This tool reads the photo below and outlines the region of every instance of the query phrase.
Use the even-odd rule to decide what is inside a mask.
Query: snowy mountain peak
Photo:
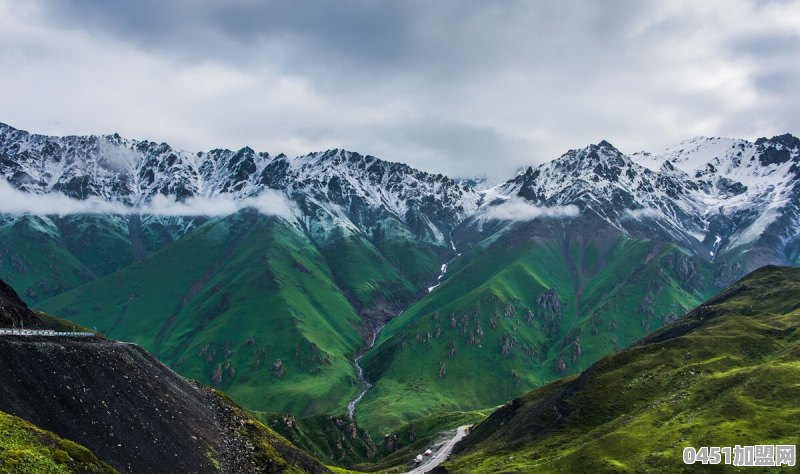
[[[80,201],[91,197],[139,209],[160,195],[179,201],[197,198],[248,199],[271,189],[281,191],[297,202],[307,215],[306,226],[323,229],[314,235],[322,238],[335,226],[367,233],[380,222],[392,218],[424,239],[446,246],[444,235],[475,210],[479,199],[477,192],[442,175],[422,172],[402,163],[393,163],[341,149],[334,149],[293,158],[256,151],[247,146],[237,150],[218,149],[195,153],[174,149],[168,144],[126,139],[118,135],[53,137],[32,134],[4,125],[0,128],[0,176],[22,191],[39,194],[59,192]]]
[[[712,255],[771,235],[785,244],[796,236],[800,227],[800,140],[789,134],[749,141],[729,138],[695,137],[657,154],[642,152],[627,156],[606,140],[567,152],[551,162],[526,168],[504,183],[478,193],[472,183],[417,170],[409,166],[338,148],[291,158],[243,148],[237,150],[215,149],[197,154],[175,149],[168,144],[126,139],[118,135],[53,137],[34,135],[0,123],[0,175],[21,191],[42,194],[57,191],[76,199],[98,198],[127,206],[141,206],[162,195],[180,201],[198,197],[243,200],[273,189],[285,194],[302,210],[297,223],[315,238],[324,240],[336,228],[371,235],[375,232],[409,232],[430,243],[446,246],[449,234],[458,224],[485,209],[518,197],[540,207],[573,205],[628,233],[656,233]]]
[[[521,197],[539,206],[557,206],[576,205],[585,213],[590,212],[625,232],[665,235],[687,248],[693,248],[706,258],[714,258],[719,252],[755,242],[767,234],[786,245],[800,233],[800,141],[790,134],[751,142],[745,140],[711,137],[698,137],[686,140],[660,154],[641,152],[628,157],[605,141],[566,153],[554,161],[530,168],[496,188],[496,195],[508,198]],[[499,202],[487,202],[486,206],[499,205]]]

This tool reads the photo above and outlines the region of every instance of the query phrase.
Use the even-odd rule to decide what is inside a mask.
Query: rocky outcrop
[[[0,327],[27,327],[31,328],[41,326],[42,323],[41,318],[28,308],[15,291],[7,284],[0,279]]]
[[[535,317],[541,320],[548,333],[554,334],[559,330],[562,319],[562,315],[561,302],[557,294],[554,289],[548,289],[541,294],[537,299],[537,305]]]
[[[702,288],[702,276],[699,258],[686,255],[669,254],[662,257],[661,261],[665,268],[669,269],[676,276],[683,281],[688,283],[694,288]]]
[[[724,288],[737,280],[743,275],[744,270],[739,262],[724,262],[719,265],[714,274],[714,278],[713,283],[715,287]]]

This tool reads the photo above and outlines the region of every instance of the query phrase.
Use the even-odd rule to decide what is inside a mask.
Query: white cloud
[[[580,211],[578,207],[574,205],[546,207],[539,207],[519,198],[514,198],[490,208],[481,216],[484,219],[510,221],[528,221],[540,218],[550,218],[575,217],[579,215]]]
[[[76,200],[57,192],[41,195],[29,194],[14,188],[4,180],[0,180],[0,214],[20,214],[29,213],[39,215],[97,214],[128,214],[131,210],[123,204],[108,202],[96,197],[92,197],[86,200]]]
[[[655,219],[664,215],[659,210],[652,208],[642,208],[640,209],[631,209],[627,210],[624,217],[632,219],[641,220],[647,218]]]
[[[284,193],[272,190],[266,190],[259,195],[236,201],[232,196],[224,194],[209,198],[203,197],[191,197],[183,201],[178,201],[173,197],[157,195],[150,201],[140,207],[130,207],[118,202],[109,202],[96,197],[91,197],[85,200],[78,200],[57,192],[45,194],[31,194],[18,190],[5,181],[0,179],[0,214],[68,215],[75,214],[112,214],[125,215],[136,214],[162,216],[225,216],[246,208],[253,208],[266,215],[275,215],[293,222],[298,212],[294,203]]]

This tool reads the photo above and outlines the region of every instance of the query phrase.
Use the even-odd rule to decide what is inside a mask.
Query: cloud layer
[[[656,209],[652,208],[641,208],[639,209],[630,209],[626,211],[623,217],[637,220],[650,219],[656,219],[663,216],[662,212]]]
[[[42,195],[25,193],[13,187],[6,181],[0,179],[0,214],[68,215],[75,214],[112,214],[123,215],[136,214],[162,216],[226,216],[246,208],[254,208],[263,214],[280,216],[291,222],[296,214],[296,206],[284,193],[268,190],[256,196],[237,201],[227,195],[220,195],[212,198],[192,197],[180,202],[171,197],[157,195],[148,203],[140,207],[130,207],[117,202],[109,202],[93,196],[85,200],[77,200],[57,192]]]
[[[540,218],[564,218],[575,217],[579,215],[580,211],[578,207],[574,205],[546,207],[538,207],[520,198],[514,198],[497,205],[489,208],[481,217],[485,219],[508,221],[528,221]]]
[[[550,160],[568,149],[608,139],[630,153],[643,148],[656,151],[694,135],[750,137],[800,131],[800,95],[793,93],[800,70],[800,3],[780,0],[637,1],[631,0],[542,2],[538,1],[418,0],[377,2],[361,0],[291,2],[280,0],[150,0],[109,2],[101,0],[0,0],[0,121],[35,132],[53,134],[112,133],[169,142],[187,150],[250,146],[260,150],[295,155],[322,149],[343,147],[455,176],[482,174],[506,176],[517,166]]]

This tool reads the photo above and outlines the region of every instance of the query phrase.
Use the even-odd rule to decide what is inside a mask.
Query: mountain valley
[[[343,150],[330,150],[293,158],[246,149],[190,153],[152,142],[131,140],[117,136],[52,137],[32,134],[0,125],[0,193],[9,204],[0,215],[0,273],[30,305],[118,339],[137,343],[180,374],[214,387],[249,409],[298,417],[339,416],[364,388],[352,361],[358,356],[371,387],[355,408],[355,420],[378,445],[385,436],[429,414],[466,412],[497,406],[556,379],[578,373],[676,319],[751,271],[768,264],[797,265],[800,229],[800,140],[788,134],[754,141],[695,137],[661,153],[625,154],[606,141],[569,151],[555,160],[529,167],[495,186],[479,190],[468,182]],[[375,345],[366,350],[379,327]]]

